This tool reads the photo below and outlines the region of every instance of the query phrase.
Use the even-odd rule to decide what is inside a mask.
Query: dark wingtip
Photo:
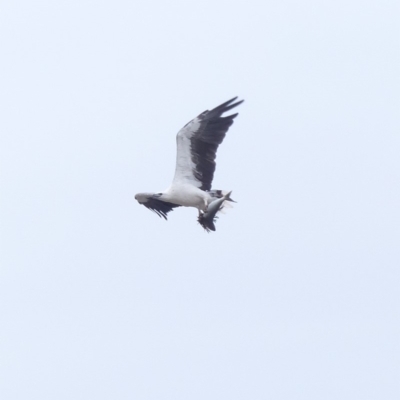
[[[234,101],[239,97],[237,96],[221,104],[213,109],[207,113],[210,116],[221,115],[226,112],[236,107],[245,101],[241,100],[236,102]]]
[[[161,218],[163,218],[167,221],[167,214],[177,207],[180,207],[180,205],[175,204],[156,199],[157,198],[149,197],[146,201],[141,203],[143,205],[147,208],[154,212],[156,214]]]
[[[238,100],[238,96],[236,96],[225,102],[219,106],[217,107],[223,107],[223,108],[229,105],[231,105],[228,107],[235,107],[240,104],[244,102],[244,98],[243,100],[240,100],[233,104],[230,103],[233,103],[237,98]]]
[[[165,218],[163,219],[167,220],[167,216],[164,212],[148,207],[146,207],[152,211],[161,218]],[[172,209],[171,211],[173,211]]]

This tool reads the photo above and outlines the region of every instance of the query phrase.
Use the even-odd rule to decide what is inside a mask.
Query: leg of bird
[[[203,212],[206,213],[207,213],[208,208],[208,204],[206,198],[204,201],[204,207]]]

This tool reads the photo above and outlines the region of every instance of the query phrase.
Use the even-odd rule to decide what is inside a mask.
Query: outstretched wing
[[[173,211],[173,208],[180,207],[180,205],[175,204],[163,201],[153,197],[153,194],[145,193],[138,193],[135,197],[138,202],[157,214],[158,215],[166,220],[167,220],[167,214],[171,211]]]
[[[243,100],[235,102],[236,97],[209,111],[205,111],[184,126],[177,134],[177,154],[175,174],[173,184],[185,183],[193,185],[203,190],[210,190],[216,166],[215,160],[218,147],[222,142],[237,113],[222,118],[222,114],[241,104]]]

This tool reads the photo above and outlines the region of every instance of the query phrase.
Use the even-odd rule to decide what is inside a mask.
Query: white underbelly
[[[183,206],[188,207],[193,207],[205,211],[210,195],[200,189],[190,185],[181,185],[177,186],[170,187],[166,193],[170,202]]]

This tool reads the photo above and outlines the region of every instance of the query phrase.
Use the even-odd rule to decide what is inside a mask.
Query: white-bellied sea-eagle
[[[220,190],[212,190],[212,182],[216,166],[215,160],[218,147],[222,142],[237,113],[222,117],[224,113],[241,104],[244,100],[238,101],[236,97],[209,111],[205,111],[185,125],[177,134],[177,150],[175,174],[171,186],[164,191],[157,193],[139,193],[134,196],[137,201],[163,218],[167,220],[167,214],[175,208],[181,206],[197,208],[199,212],[198,221],[207,232],[215,230],[215,215],[225,206],[227,201],[233,201],[230,197],[231,192]]]

